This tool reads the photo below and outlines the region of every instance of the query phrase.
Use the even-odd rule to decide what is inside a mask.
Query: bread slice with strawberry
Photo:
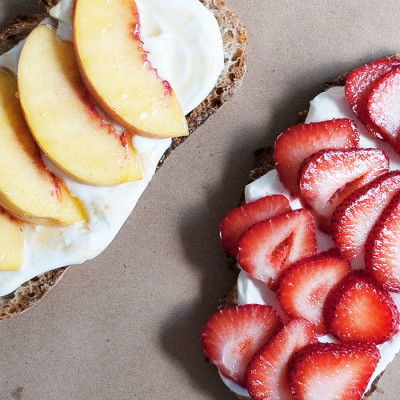
[[[255,354],[247,373],[247,392],[241,391],[229,382],[225,382],[240,398],[269,399],[362,399],[366,393],[374,390],[377,380],[400,349],[399,340],[399,298],[393,292],[399,291],[400,274],[397,264],[398,234],[400,227],[400,188],[399,184],[400,164],[395,134],[397,121],[392,111],[396,108],[397,75],[400,62],[396,57],[390,57],[375,61],[368,65],[358,68],[348,75],[342,76],[330,89],[313,100],[306,121],[288,129],[277,138],[275,149],[267,148],[256,152],[256,164],[250,175],[250,182],[245,191],[246,201],[250,204],[262,196],[283,195],[288,199],[293,212],[306,212],[312,215],[316,238],[317,252],[293,262],[283,263],[294,249],[291,232],[265,231],[258,227],[270,226],[274,220],[283,216],[270,217],[248,228],[239,240],[237,259],[239,270],[238,282],[234,292],[223,301],[224,307],[252,302],[274,306],[287,326],[303,317],[313,328],[317,342],[300,347],[289,357],[285,382],[291,388],[282,392],[274,391],[283,381],[273,373],[274,366],[266,349],[279,340],[279,333]],[[276,268],[272,285],[270,279],[271,259],[284,268]],[[247,259],[260,260],[257,268],[249,268]],[[319,112],[317,107],[333,105],[328,112]],[[319,115],[333,115],[331,120],[323,120]],[[383,115],[383,123],[379,122],[374,113]],[[249,254],[242,263],[240,253]],[[285,350],[280,350],[281,359],[285,358]]]

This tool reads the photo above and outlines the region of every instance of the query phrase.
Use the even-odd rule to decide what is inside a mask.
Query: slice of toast
[[[273,156],[274,149],[270,146],[267,147],[256,150],[254,154],[254,163],[249,175],[248,183],[252,182],[276,168]],[[236,283],[227,294],[219,301],[218,310],[226,308],[234,307],[238,305],[238,293]],[[325,84],[325,89],[335,86],[344,86],[348,75],[348,73],[344,73],[339,76],[333,81]],[[377,389],[379,380],[384,372],[382,372],[373,382],[369,391],[364,395],[363,399],[367,398]],[[234,257],[227,254],[229,269],[233,269],[235,274],[239,274],[236,261]],[[305,110],[299,113],[298,123],[304,123],[309,110]],[[238,206],[244,205],[244,192],[243,190]],[[235,396],[241,400],[249,400],[249,397],[242,396],[235,393]],[[396,57],[400,58],[397,53]]]
[[[204,101],[187,116],[187,120],[190,134],[201,125],[227,101],[232,97],[235,91],[240,85],[247,70],[246,64],[247,58],[245,51],[247,40],[245,28],[234,13],[228,9],[222,0],[200,0],[209,10],[213,12],[219,24],[223,40],[225,59],[224,68],[216,85],[212,91]],[[67,268],[65,267],[48,272],[26,282],[9,295],[0,297],[0,320],[8,319],[26,310],[35,304],[61,279]],[[28,35],[39,22],[49,15],[45,14],[35,14],[35,15],[19,17],[0,34],[0,54],[7,51]],[[158,168],[178,145],[184,141],[186,137],[173,138],[171,147],[167,151],[159,163]],[[40,0],[48,8],[57,4],[58,0]]]

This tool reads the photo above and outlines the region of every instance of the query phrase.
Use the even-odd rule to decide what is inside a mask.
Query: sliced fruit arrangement
[[[314,123],[295,125],[282,133],[276,140],[274,150],[274,160],[280,179],[292,195],[299,195],[298,178],[298,174],[303,161],[315,153],[325,149],[344,149],[357,147],[359,142],[359,133],[354,122],[347,119],[336,119]]]
[[[49,160],[70,177],[79,182],[92,185],[113,185],[142,179],[141,159],[132,145],[132,135],[137,133],[157,138],[188,135],[186,119],[175,95],[168,82],[161,79],[148,60],[140,38],[140,21],[135,2],[130,0],[76,0],[73,6],[74,12],[73,23],[74,35],[73,42],[61,40],[52,26],[42,25],[33,30],[24,43],[18,63],[18,84],[8,71],[0,69],[0,117],[2,158],[0,162],[0,224],[5,235],[2,245],[8,242],[9,251],[0,252],[0,269],[14,269],[22,264],[20,246],[21,230],[18,222],[8,218],[7,211],[14,217],[30,223],[62,226],[88,220],[87,214],[79,199],[71,195],[64,181],[45,167]],[[281,198],[281,212],[288,212],[287,199]],[[9,244],[12,237],[16,246]],[[48,158],[42,157],[42,151]]]
[[[104,121],[104,117],[84,85],[76,62],[73,44],[59,39],[54,28],[50,26],[39,26],[29,36],[24,45],[18,66],[18,81],[8,70],[0,69],[0,148],[2,152],[0,163],[0,221],[1,229],[0,270],[16,270],[23,264],[24,242],[20,224],[6,213],[29,223],[61,226],[87,220],[86,212],[79,199],[71,195],[63,180],[48,170],[41,156],[41,150],[59,167],[76,180],[91,184],[111,185],[141,178],[141,162],[136,150],[132,147],[131,134],[119,133]],[[153,92],[147,90],[151,81],[143,80],[142,85],[146,90],[147,101],[153,107],[157,101],[164,107],[177,102],[167,82],[162,82],[157,76],[155,80],[163,89],[166,100],[160,103],[157,96],[152,100]],[[168,129],[169,117],[159,120],[165,112],[163,108],[152,120]],[[183,134],[187,132],[185,119],[178,104],[173,106],[179,109]],[[140,44],[137,53],[146,56]],[[120,10],[128,3],[120,0]],[[135,34],[135,44],[139,43],[139,34]],[[147,63],[143,57],[141,63],[142,67]],[[149,77],[148,69],[142,68]],[[30,128],[37,143],[32,139]],[[124,78],[120,83],[127,85]],[[108,6],[106,1],[102,10]]]
[[[107,112],[124,126],[134,133],[158,138],[162,137],[183,136],[188,134],[188,130],[185,117],[174,93],[168,82],[162,80],[148,60],[140,39],[140,23],[138,11],[134,2],[127,0],[114,1],[102,0],[77,0],[75,6],[74,21],[73,19],[75,49],[82,75],[91,93],[103,108]]]
[[[288,324],[255,353],[248,365],[246,387],[250,396],[257,400],[298,400],[327,399],[360,400],[367,389],[380,358],[380,353],[399,331],[400,319],[395,297],[389,291],[400,292],[400,171],[390,171],[388,156],[379,148],[358,148],[360,135],[353,121],[345,118],[308,124],[297,125],[280,134],[275,144],[274,155],[278,176],[288,192],[287,197],[292,201],[296,197],[311,208],[292,211],[275,210],[277,215],[263,215],[255,202],[234,210],[221,222],[221,239],[225,248],[237,258],[240,267],[254,278],[266,284],[264,301],[280,305],[279,313],[288,317]],[[388,141],[400,154],[400,119],[398,115],[400,92],[400,59],[386,58],[357,69],[348,76],[345,90],[348,101],[360,120],[374,137]],[[315,220],[319,229],[330,233],[337,248],[317,254],[316,241],[324,238],[320,231],[314,229]],[[273,203],[268,197],[257,201]],[[282,191],[272,187],[271,192]]]
[[[324,311],[326,326],[330,332],[342,341],[359,341],[372,342],[378,344],[388,341],[399,331],[399,312],[390,294],[385,290],[380,288],[377,283],[367,272],[361,270],[355,271],[348,275],[332,290],[327,299]]]
[[[323,311],[326,299],[331,290],[351,271],[350,265],[346,260],[342,258],[337,250],[331,250],[301,260],[293,264],[286,270],[282,274],[279,279],[279,286],[277,292],[277,298],[284,312],[291,318],[303,318],[312,323],[314,329],[317,334],[326,334],[327,330],[324,322]]]
[[[315,343],[305,347],[294,356],[289,367],[289,379],[294,400],[357,400],[361,399],[380,357],[380,352],[374,344],[370,343],[349,342],[337,344],[329,343]]]
[[[40,152],[31,135],[24,119],[18,99],[15,95],[17,91],[17,81],[15,76],[10,72],[4,69],[0,69],[0,150],[2,155],[0,159],[0,206],[16,217],[26,221],[40,224],[65,225],[86,220],[86,213],[79,199],[73,197],[63,182],[47,169],[40,156]]]
[[[345,86],[345,91],[346,97],[351,108],[359,119],[373,136],[383,139],[382,133],[380,129],[371,119],[368,109],[369,96],[375,86],[386,74],[400,66],[400,59],[392,57],[385,58],[376,60],[371,63],[355,69],[348,75]]]
[[[220,223],[220,236],[222,245],[230,254],[235,255],[237,254],[238,242],[243,233],[253,225],[258,222],[269,219],[272,217],[289,212],[291,210],[288,199],[282,195],[275,195],[273,196],[266,196],[256,201],[248,203],[229,212]]]
[[[255,278],[264,282],[272,289],[276,289],[279,276],[290,264],[302,258],[312,255],[316,253],[316,244],[314,222],[312,215],[308,210],[302,209],[277,216],[255,224],[244,233],[239,240],[237,256],[240,266],[248,273]]]
[[[332,217],[332,236],[336,246],[344,257],[350,260],[355,258],[363,253],[368,234],[376,222],[395,194],[400,191],[400,171],[392,171],[382,175],[349,196],[336,208]]]
[[[313,209],[320,220],[320,224],[325,230],[329,230],[332,213],[339,203],[357,189],[366,184],[383,173],[389,171],[389,161],[385,153],[378,149],[354,149],[348,150],[343,149],[339,150],[324,150],[313,155],[305,161],[299,172],[299,182],[300,192],[303,197]]]
[[[222,374],[231,379],[238,384],[244,387],[246,383],[246,373],[247,367],[253,355],[277,333],[282,327],[282,322],[276,311],[270,306],[266,306],[251,304],[248,305],[224,309],[216,313],[212,316],[204,327],[201,334],[201,344],[206,355],[220,370]]]
[[[391,291],[400,292],[400,255],[399,251],[400,241],[400,193],[397,193],[385,209],[368,236],[365,248],[365,265],[367,270],[379,283],[384,288]]]
[[[247,388],[251,397],[256,400],[273,399],[291,400],[291,395],[290,386],[287,378],[288,366],[288,362],[295,353],[305,346],[317,341],[313,330],[309,322],[303,319],[291,320],[281,331],[252,358],[247,371]]]
[[[57,36],[55,28],[45,25],[36,28],[29,36],[23,48],[18,69],[18,82],[21,104],[27,121],[35,139],[45,154],[59,167],[77,180],[92,184],[110,185],[133,180],[141,179],[141,165],[139,157],[129,137],[120,136],[110,125],[106,125],[83,85],[74,56],[74,51],[72,43],[60,40]]]

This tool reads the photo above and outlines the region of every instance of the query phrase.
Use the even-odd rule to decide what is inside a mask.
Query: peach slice
[[[58,39],[55,28],[45,25],[36,28],[29,36],[23,48],[18,69],[18,82],[21,104],[28,124],[36,141],[46,155],[61,169],[79,181],[91,184],[110,185],[141,179],[142,175],[140,158],[132,145],[131,137],[123,133],[119,135],[113,127],[105,123],[96,106],[82,82],[76,62],[72,43]]]
[[[187,123],[178,101],[171,87],[157,75],[157,71],[153,68],[147,58],[140,39],[140,24],[138,11],[134,0],[77,0],[73,20],[75,48],[82,74],[87,85],[92,94],[105,110],[124,126],[135,134],[158,138],[165,137],[184,136],[188,134]]]
[[[34,141],[25,122],[16,93],[17,93],[17,82],[15,76],[10,72],[4,69],[0,69],[0,200],[0,205],[16,217],[39,224],[53,224],[66,225],[79,221],[86,220],[86,214],[82,205],[78,199],[72,196],[63,181],[50,172],[46,167],[40,155],[39,150]]]
[[[19,223],[4,212],[0,210],[0,271],[11,271],[20,269],[23,263],[24,255],[24,238]]]

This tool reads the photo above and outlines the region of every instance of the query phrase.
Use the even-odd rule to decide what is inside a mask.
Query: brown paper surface
[[[311,1],[225,0],[229,7],[237,13],[248,29],[249,70],[242,88],[230,102],[175,151],[156,175],[127,222],[113,243],[101,256],[83,265],[70,268],[62,280],[40,304],[17,318],[0,323],[0,399],[29,400],[132,399],[217,400],[234,398],[221,382],[215,368],[207,364],[199,346],[199,335],[202,326],[216,308],[218,301],[234,283],[218,238],[219,220],[238,203],[252,163],[252,152],[262,146],[272,143],[276,135],[296,121],[298,112],[306,108],[310,99],[323,89],[323,83],[365,62],[400,51],[400,10],[398,1],[363,1],[315,0]],[[393,400],[400,398],[399,359],[389,367],[372,399]],[[0,25],[4,26],[15,14],[39,11],[36,0],[0,0]]]

